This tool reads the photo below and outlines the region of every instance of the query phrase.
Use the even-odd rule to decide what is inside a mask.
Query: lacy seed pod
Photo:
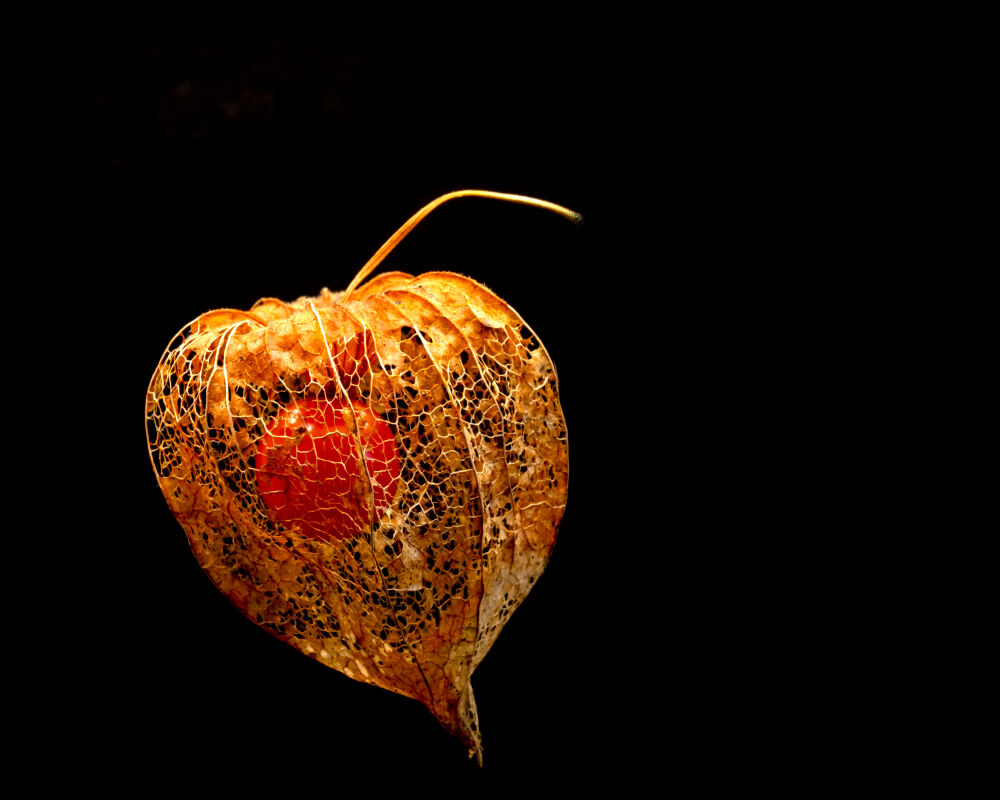
[[[345,291],[285,302],[265,297],[247,311],[224,309],[202,314],[174,337],[153,374],[146,400],[148,450],[164,497],[187,534],[194,555],[213,583],[253,622],[299,650],[350,677],[420,700],[481,761],[483,753],[470,677],[546,565],[567,499],[567,436],[553,363],[533,332],[510,306],[476,281],[450,272],[431,272],[416,277],[391,271],[360,285],[390,251],[433,208],[458,196],[485,196],[548,208],[576,220],[579,216],[557,205],[519,196],[468,190],[444,195],[419,211],[377,252]]]

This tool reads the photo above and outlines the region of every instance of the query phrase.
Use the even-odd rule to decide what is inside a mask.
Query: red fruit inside
[[[400,473],[400,463],[393,432],[389,425],[367,407],[357,403],[350,404],[357,425],[365,466],[360,465],[356,438],[348,429],[347,401],[297,400],[280,411],[258,443],[255,461],[258,488],[274,519],[304,535],[327,540],[340,540],[358,535],[369,528],[371,511],[366,500],[368,480],[364,473],[366,467],[374,497],[374,514],[377,521],[394,497]]]

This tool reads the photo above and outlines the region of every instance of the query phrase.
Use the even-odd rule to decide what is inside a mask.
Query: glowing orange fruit
[[[363,404],[355,403],[349,408],[344,401],[300,400],[281,410],[257,445],[255,463],[258,488],[274,519],[308,536],[329,540],[359,535],[381,517],[395,493],[400,473],[400,462],[391,427]],[[350,432],[350,415],[356,421],[357,435]],[[372,500],[367,501],[369,486]]]

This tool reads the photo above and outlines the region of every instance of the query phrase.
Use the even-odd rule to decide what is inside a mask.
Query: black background
[[[787,502],[794,457],[769,429],[775,412],[795,405],[770,379],[789,359],[772,314],[748,316],[786,275],[758,267],[752,280],[739,256],[760,236],[747,221],[754,133],[768,116],[761,94],[706,79],[707,66],[581,44],[532,48],[516,57],[506,48],[427,49],[397,41],[326,43],[281,40],[262,43],[53,46],[37,54],[40,98],[37,173],[27,203],[41,219],[32,256],[61,300],[55,362],[65,364],[73,411],[60,417],[81,443],[65,461],[74,478],[68,508],[52,504],[52,561],[59,563],[59,653],[43,657],[45,681],[62,700],[41,714],[40,741],[82,752],[81,768],[97,778],[117,775],[123,763],[160,777],[206,770],[224,780],[294,774],[303,786],[332,790],[341,774],[494,781],[540,767],[546,775],[610,773],[625,783],[651,771],[713,780],[752,773],[770,781],[810,748],[801,722],[817,703],[798,644],[805,619],[795,587],[803,573],[793,546],[796,509]],[[484,188],[542,197],[583,213],[579,227],[544,211],[483,200],[459,200],[433,213],[391,256],[382,269],[458,271],[481,281],[513,305],[537,332],[556,362],[571,444],[570,500],[550,566],[473,678],[484,736],[486,769],[479,771],[420,704],[348,679],[302,656],[246,621],[203,577],[160,494],[146,454],[142,409],[147,382],[166,344],[185,323],[209,308],[248,308],[261,295],[290,299],[346,286],[360,266],[409,215],[434,197],[457,188]]]

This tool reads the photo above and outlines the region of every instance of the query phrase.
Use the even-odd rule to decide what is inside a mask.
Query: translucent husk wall
[[[251,620],[302,652],[355,679],[418,699],[480,759],[483,753],[470,677],[546,565],[567,498],[567,433],[559,402],[556,373],[546,350],[513,309],[480,284],[454,273],[434,272],[415,277],[396,272],[383,274],[354,290],[346,302],[330,291],[289,303],[263,298],[250,311],[220,310],[202,315],[174,337],[155,372],[146,399],[149,451],[164,497],[186,532],[196,558],[216,586]]]

